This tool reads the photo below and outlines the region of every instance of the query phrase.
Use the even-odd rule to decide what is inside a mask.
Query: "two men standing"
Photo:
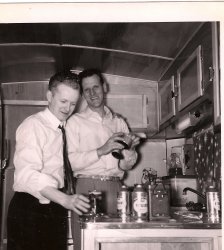
[[[128,127],[122,118],[111,112],[109,108],[105,106],[106,85],[100,72],[94,69],[88,69],[79,74],[79,83],[77,75],[70,72],[56,74],[49,80],[49,88],[47,92],[48,108],[27,118],[18,128],[16,134],[16,149],[14,157],[15,172],[14,185],[15,194],[10,204],[8,214],[8,250],[32,250],[66,249],[66,208],[75,212],[74,233],[75,250],[80,248],[80,230],[77,222],[78,216],[90,209],[89,200],[84,195],[93,190],[101,191],[104,195],[103,212],[109,214],[116,214],[116,195],[120,188],[124,171],[132,168],[138,158],[135,148],[139,143],[139,138],[131,134],[132,143],[128,150],[123,150],[124,159],[119,160],[110,155],[113,150],[125,148],[117,141],[122,139],[124,134],[129,133]],[[62,130],[58,127],[65,126],[68,148],[68,154],[76,183],[76,194],[72,195],[64,193],[64,168]],[[79,114],[72,114],[79,99],[80,87],[87,104],[86,111]]]

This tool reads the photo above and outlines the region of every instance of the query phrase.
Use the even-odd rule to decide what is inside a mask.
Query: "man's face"
[[[104,85],[100,83],[100,78],[96,75],[92,75],[94,76],[87,77],[82,80],[82,85],[84,98],[85,98],[89,107],[94,110],[95,109],[100,108],[104,106],[104,97],[105,87]]]
[[[61,121],[66,121],[70,115],[71,115],[74,110],[77,103],[80,95],[79,90],[71,88],[72,87],[62,84],[60,86],[59,84],[55,90],[56,91],[48,91],[47,95],[47,99],[49,104],[49,110]]]

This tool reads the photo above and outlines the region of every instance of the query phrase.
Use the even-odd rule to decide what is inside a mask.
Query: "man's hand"
[[[115,150],[123,149],[124,147],[125,146],[118,142],[120,141],[118,140],[123,141],[123,139],[124,133],[120,132],[116,133],[114,133],[107,141],[104,145],[97,149],[98,158],[99,157],[103,156],[101,155],[106,155],[110,153]]]
[[[85,212],[88,212],[90,207],[89,200],[88,198],[83,195],[79,194],[77,194],[73,195],[67,196],[67,199],[64,205],[64,207],[75,212],[79,215],[82,215],[84,211]]]
[[[130,147],[130,150],[134,150],[136,146],[140,143],[140,138],[134,134],[129,134],[130,138],[131,136],[132,143]]]

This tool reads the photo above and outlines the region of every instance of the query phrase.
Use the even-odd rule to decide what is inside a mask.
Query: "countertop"
[[[175,229],[222,229],[221,223],[209,223],[206,217],[201,218],[197,219],[188,218],[178,215],[177,216],[173,216],[169,218],[158,218],[148,221],[134,221],[131,217],[127,217],[121,218],[113,216],[102,216],[86,218],[80,218],[80,224],[82,229],[144,229],[157,228],[164,229],[162,228],[168,229],[170,228]]]

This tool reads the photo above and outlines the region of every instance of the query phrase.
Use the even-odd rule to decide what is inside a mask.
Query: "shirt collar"
[[[111,110],[106,106],[104,106],[104,108],[105,114],[104,119],[111,119],[113,118],[113,114]],[[92,110],[87,106],[85,110],[85,114],[89,117],[94,116],[99,116],[97,112],[95,112]]]
[[[44,111],[44,113],[49,122],[53,128],[53,129],[57,130],[59,125],[64,126],[65,126],[66,122],[62,122],[48,109],[50,108],[46,108]]]
[[[104,106],[105,114],[105,118],[112,119],[113,118],[113,114],[111,110],[106,106]]]

